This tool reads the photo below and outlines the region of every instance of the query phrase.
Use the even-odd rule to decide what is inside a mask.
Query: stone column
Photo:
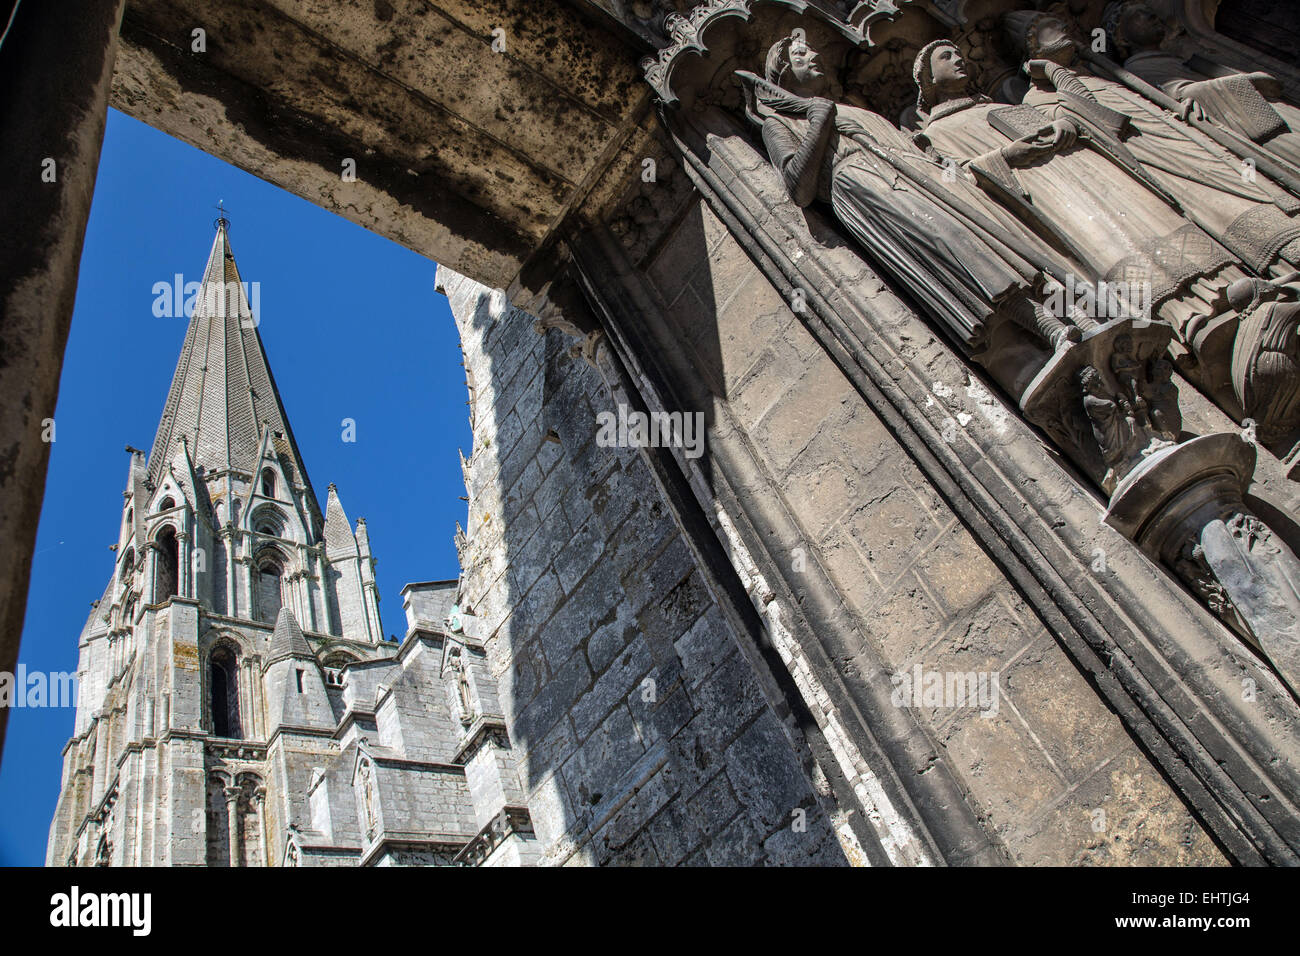
[[[259,829],[259,834],[262,851],[262,866],[270,866],[269,848],[270,844],[267,833],[265,807],[265,797],[266,791],[264,787],[257,787],[250,795],[250,801],[257,814]]]
[[[188,532],[182,531],[177,534],[178,547],[177,574],[177,593],[182,596],[189,597],[196,597],[192,592],[191,555],[190,541],[191,536]]]
[[[17,7],[0,52],[0,87],[5,90],[6,109],[0,114],[0,154],[11,183],[0,195],[0,291],[0,353],[6,357],[0,368],[0,445],[8,462],[0,476],[0,538],[10,543],[13,557],[0,567],[0,671],[14,671],[23,624],[31,560],[44,489],[50,446],[46,419],[53,419],[63,354],[73,308],[84,233],[90,209],[104,129],[123,0],[85,0],[72,15],[58,4],[24,3]],[[7,720],[8,709],[0,709],[0,745]]]
[[[241,657],[240,694],[241,699],[240,726],[242,739],[261,739],[258,729],[256,714],[256,702],[260,687],[258,669],[250,657]]]
[[[229,857],[231,868],[240,867],[240,844],[239,803],[240,789],[234,786],[230,786],[223,789],[227,807]]]
[[[239,606],[236,594],[236,559],[233,529],[228,525],[221,530],[226,554],[226,604],[225,613],[231,616],[238,616],[237,611]]]
[[[321,596],[324,618],[324,632],[331,634],[342,635],[342,626],[340,621],[336,620],[329,599],[330,588],[329,579],[329,564],[323,542],[319,547],[318,564]]]
[[[245,736],[252,739],[265,740],[266,734],[262,698],[263,688],[261,677],[262,672],[261,659],[258,655],[248,657],[250,713],[250,727]]]
[[[157,555],[157,548],[153,542],[148,542],[143,546],[143,551],[145,563],[144,578],[146,593],[142,598],[143,604],[153,604],[157,602],[156,587]]]

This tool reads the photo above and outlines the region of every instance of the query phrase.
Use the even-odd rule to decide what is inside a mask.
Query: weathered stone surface
[[[516,349],[532,349],[545,374],[511,377],[519,386],[474,397],[475,450],[468,483],[473,493],[477,473],[498,473],[515,449],[501,438],[501,425],[526,408],[559,437],[540,445],[557,449],[541,482],[512,490],[502,503],[500,537],[469,536],[463,559],[474,585],[461,596],[482,615],[491,607],[514,608],[486,639],[496,669],[530,676],[502,682],[503,702],[548,863],[675,864],[705,842],[723,859],[723,847],[734,841],[751,841],[725,851],[736,858],[788,862],[839,846],[824,817],[809,813],[807,831],[766,851],[762,840],[788,826],[794,808],[815,806],[812,786],[726,619],[719,611],[637,448],[597,446],[597,413],[615,405],[608,387],[594,368],[570,356],[565,335],[553,329],[537,337],[530,316],[512,308],[493,316],[488,290],[443,268],[438,277],[460,326],[467,367],[474,382],[497,381],[496,365],[511,362]],[[683,817],[680,807],[699,787],[691,784],[700,765],[737,775],[756,799],[712,809],[713,817]],[[765,731],[734,741],[756,714],[766,714]],[[490,578],[473,577],[473,568],[499,565],[509,569]],[[549,598],[540,612],[530,596],[545,581]],[[556,532],[552,517],[563,514],[564,532]],[[524,594],[517,589],[534,577],[539,582]],[[505,561],[493,561],[492,549],[504,550]],[[529,508],[543,516],[535,531]],[[471,523],[480,507],[471,493]]]
[[[938,163],[892,125],[916,95],[903,64],[938,32],[950,29],[995,98],[1019,103],[1024,84],[1014,46],[1067,61],[1046,20],[996,1],[975,22],[937,21],[918,4],[879,5],[711,4],[693,19],[663,18],[669,4],[245,0],[219,7],[177,0],[127,2],[113,81],[113,103],[138,117],[500,290],[440,272],[463,336],[475,439],[460,582],[408,587],[409,632],[399,651],[382,644],[365,530],[352,530],[335,495],[308,513],[289,590],[303,639],[274,642],[261,557],[231,502],[253,486],[256,469],[200,502],[180,504],[177,550],[215,546],[215,583],[131,570],[153,593],[110,587],[81,640],[86,707],[67,752],[63,798],[52,829],[51,860],[190,863],[439,864],[1221,863],[1296,862],[1297,712],[1283,636],[1300,603],[1284,579],[1300,541],[1287,456],[1294,384],[1294,290],[1282,274],[1295,248],[1248,249],[1231,214],[1243,201],[1274,226],[1296,211],[1252,183],[1165,181],[1189,219],[1233,250],[1220,275],[1200,261],[1160,318],[1177,331],[1197,393],[1153,360],[1161,331],[1140,330],[1137,359],[1115,332],[1017,307],[1041,291],[1024,270],[1002,276],[963,211],[941,228],[925,215],[867,230],[849,212],[872,215],[867,167],[829,163],[836,206],[809,180],[848,138],[787,164],[831,110],[793,108],[770,90],[748,105],[785,113],[785,132],[747,127],[735,69],[759,70],[773,41],[853,9],[834,50],[858,29],[864,50],[836,78],[889,120],[867,124],[888,149],[855,161]],[[1102,526],[1096,514],[1127,477],[1211,453],[1179,432],[1234,432],[1249,410],[1263,418],[1258,468],[1200,502],[1213,516],[1146,522],[1130,495]],[[63,236],[34,272],[65,305],[89,194],[85,146],[97,138],[107,77],[101,37],[84,45],[89,100],[51,95],[49,119],[78,142],[70,204],[16,215]],[[31,402],[19,401],[16,492],[22,585],[43,458],[29,427],[53,402],[63,305],[28,329],[20,300],[4,318],[35,351],[10,350]],[[704,456],[597,442],[597,416],[623,406],[700,414],[708,425]],[[1169,4],[1183,26],[1174,45],[1242,73],[1274,39],[1234,22],[1231,43],[1184,4]],[[1006,185],[1064,180],[1084,148],[1027,141],[1004,151]],[[1115,234],[1181,223],[1124,156],[1095,174],[1144,213]],[[963,154],[979,103],[920,117],[942,150]],[[917,62],[928,108],[966,89],[934,62],[934,45]],[[1140,116],[1129,157],[1151,175],[1194,136],[1157,155]],[[1039,97],[1077,91],[1059,62],[1029,66]],[[1106,80],[1095,58],[1075,75],[1089,95],[1142,105]],[[1048,232],[1095,239],[1072,211],[1039,201]],[[1280,77],[1267,102],[1293,110],[1300,72],[1262,59]],[[825,94],[787,48],[786,93]],[[1189,503],[1174,479],[1136,497],[1153,508]],[[139,544],[169,518],[144,508],[122,536]],[[20,29],[5,41],[5,60],[22,40],[26,72],[49,78]],[[223,679],[239,698],[219,729],[211,692]],[[982,195],[953,184],[980,216],[1010,216]],[[158,504],[154,463],[127,492]],[[993,700],[945,698],[967,676]],[[936,287],[966,297],[967,315],[932,301]],[[882,209],[917,198],[887,181]],[[1001,217],[994,240],[1030,239]],[[889,38],[888,56],[872,52],[866,26]],[[1269,601],[1242,583],[1269,579]],[[656,118],[649,91],[672,100]]]

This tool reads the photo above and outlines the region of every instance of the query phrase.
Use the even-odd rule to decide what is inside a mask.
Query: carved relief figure
[[[1273,283],[1252,277],[1237,281],[1228,289],[1229,303],[1241,314],[1238,339],[1253,343],[1250,349],[1238,349],[1233,358],[1232,381],[1243,416],[1258,423],[1257,437],[1266,445],[1291,446],[1297,438],[1296,423],[1300,418],[1300,345],[1296,314],[1300,297],[1300,275],[1300,271]]]
[[[471,691],[460,647],[454,647],[449,651],[448,662],[449,666],[455,676],[459,718],[462,724],[468,725],[472,722],[474,713],[472,703]]]
[[[369,760],[363,759],[359,764],[358,769],[361,785],[365,830],[367,840],[374,840],[377,830],[376,799],[373,770]]]
[[[800,36],[788,36],[772,46],[767,57],[764,79],[742,71],[749,119],[761,126],[764,144],[792,199],[802,207],[819,200],[828,203],[845,229],[893,278],[906,286],[971,352],[980,350],[995,317],[1011,319],[1056,347],[1079,338],[1079,330],[1056,319],[1031,300],[1042,288],[1045,273],[1063,277],[1072,268],[1002,210],[988,201],[965,176],[925,155],[894,125],[876,113],[834,101],[835,85],[822,69],[818,53]]]
[[[1194,314],[1207,319],[1216,313],[1213,302],[1187,291],[1192,284],[1233,268],[1230,253],[1193,224],[1186,221],[1166,199],[1133,179],[1080,139],[1080,129],[1070,116],[1051,117],[997,104],[973,88],[961,53],[951,41],[939,40],[922,49],[914,65],[924,137],[940,154],[966,163],[990,195],[1000,198],[1027,221],[1041,223],[1055,242],[1074,251],[1087,268],[1089,281],[1150,284],[1152,308],[1164,318],[1177,311],[1176,326],[1185,325]],[[1243,274],[1233,270],[1231,279]]]
[[[1122,416],[1117,401],[1112,397],[1102,374],[1094,366],[1086,366],[1080,370],[1079,375],[1084,410],[1091,424],[1094,438],[1107,468],[1107,474],[1102,483],[1114,485],[1112,477],[1115,467],[1124,458],[1123,454],[1131,436],[1131,422]]]
[[[1151,360],[1149,379],[1143,390],[1149,409],[1151,423],[1162,437],[1171,442],[1178,440],[1181,434],[1182,418],[1178,403],[1178,387],[1172,382],[1173,366],[1171,362],[1162,356]]]
[[[1123,67],[1187,106],[1192,114],[1201,113],[1266,150],[1280,161],[1289,163],[1300,176],[1300,110],[1281,98],[1281,84],[1275,76],[1263,71],[1242,73],[1198,57],[1186,61],[1160,48],[1168,30],[1165,22],[1145,0],[1137,0],[1119,6],[1116,21],[1116,39],[1126,57]]]
[[[1300,223],[1282,211],[1289,197],[1278,188],[1250,199],[1241,186],[1237,168],[1194,138],[1168,125],[1179,122],[1116,83],[1077,74],[1056,60],[1071,62],[1076,49],[1058,18],[1026,13],[1025,41],[1035,82],[1021,107],[998,106],[972,88],[960,51],[949,41],[936,41],[921,51],[915,63],[925,137],[940,153],[966,162],[984,187],[1027,220],[1046,223],[1056,242],[1069,245],[1088,266],[1090,280],[1149,283],[1154,313],[1178,332],[1183,370],[1231,415],[1243,418],[1241,370],[1253,365],[1265,344],[1256,327],[1240,327],[1226,290],[1247,275],[1232,252],[1178,210],[1188,209],[1227,234],[1252,237],[1235,244],[1262,250],[1254,260],[1277,274],[1285,264],[1279,257],[1298,243]],[[1300,425],[1290,394],[1300,383],[1285,384],[1285,396],[1267,406],[1288,416],[1266,422],[1270,435],[1291,435]],[[1286,305],[1271,320],[1278,326],[1300,321],[1300,308]]]
[[[1046,14],[1016,12],[1004,18],[1013,42],[1027,61],[1025,66],[1032,83],[1023,100],[1054,120],[1069,119],[1104,152],[1118,160],[1142,186],[1159,188],[1176,202],[1186,217],[1229,248],[1242,263],[1260,274],[1291,272],[1300,255],[1300,201],[1263,176],[1244,175],[1241,161],[1211,139],[1126,86],[1096,74],[1078,60],[1078,48],[1062,19]]]

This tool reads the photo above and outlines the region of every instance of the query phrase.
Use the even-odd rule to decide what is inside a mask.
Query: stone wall
[[[472,402],[475,449],[466,470],[470,501],[461,595],[469,632],[482,634],[523,778],[523,786],[546,863],[844,863],[845,854],[815,792],[804,742],[770,691],[770,678],[757,671],[706,582],[641,453],[634,449],[598,447],[596,415],[616,405],[600,374],[580,357],[573,338],[554,328],[539,335],[532,318],[477,284],[441,268],[438,286],[448,295],[461,332]]]
[[[839,661],[846,681],[881,685],[898,673],[974,673],[998,680],[1000,706],[986,717],[979,707],[919,707],[914,712],[931,748],[919,747],[913,772],[926,773],[929,761],[943,761],[956,777],[985,826],[1017,864],[1220,862],[1222,858],[1207,835],[994,562],[987,556],[880,420],[705,203],[697,200],[645,270],[679,348],[667,361],[689,407],[708,412],[711,454],[743,442],[766,477],[780,491],[803,537],[792,557],[824,572],[851,610],[867,644]],[[995,422],[1010,413],[975,378],[951,376],[935,361],[932,401],[944,404],[955,394]],[[912,324],[920,348],[934,337],[894,298],[882,294],[879,306],[896,312],[891,321]],[[952,424],[962,428],[971,417],[962,411]]]

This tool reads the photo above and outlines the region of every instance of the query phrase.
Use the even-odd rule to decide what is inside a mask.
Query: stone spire
[[[319,665],[292,611],[286,607],[280,610],[263,671],[263,685],[267,700],[268,738],[278,731],[309,728],[326,729],[336,725]]]
[[[263,426],[271,428],[275,449],[292,471],[291,480],[306,487],[310,510],[319,516],[319,509],[308,479],[256,327],[261,316],[255,316],[249,302],[251,286],[243,283],[231,249],[224,216],[218,226],[149,460],[149,480],[156,484],[180,439],[186,439],[195,465],[209,474],[230,469],[248,473],[257,467]],[[260,297],[254,292],[253,303]]]
[[[335,485],[331,482],[329,487],[323,535],[328,553],[333,557],[341,555],[351,557],[357,555],[357,543],[342,505]]]
[[[297,620],[288,607],[282,607],[278,614],[267,658],[264,666],[268,667],[280,660],[288,658],[314,660],[314,656]]]

